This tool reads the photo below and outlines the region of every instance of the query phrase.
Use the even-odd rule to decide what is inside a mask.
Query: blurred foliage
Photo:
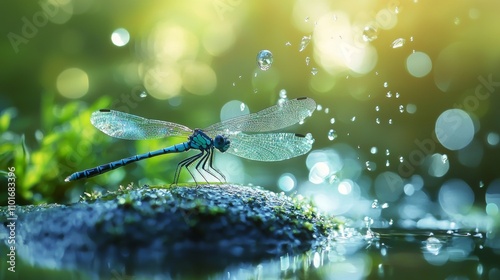
[[[36,143],[31,145],[27,144],[25,134],[13,132],[12,127],[16,120],[16,108],[9,108],[0,113],[0,164],[2,170],[7,170],[7,167],[15,167],[17,193],[16,202],[22,204],[61,202],[75,201],[67,192],[72,188],[78,188],[75,197],[83,191],[78,189],[85,185],[91,193],[96,186],[108,186],[117,185],[123,180],[145,177],[150,178],[162,178],[151,183],[163,183],[172,179],[177,164],[158,164],[159,159],[150,159],[138,164],[143,165],[134,172],[135,168],[126,167],[89,179],[85,179],[65,184],[64,179],[72,173],[100,165],[132,155],[169,146],[180,141],[163,139],[129,142],[121,140],[120,145],[113,145],[114,140],[93,127],[90,122],[91,113],[102,108],[110,107],[110,97],[104,96],[89,106],[84,102],[70,102],[63,105],[55,104],[53,94],[43,94],[41,106],[41,118],[42,128],[35,133]],[[0,204],[6,204],[7,198],[7,193],[3,191],[0,195]],[[164,157],[160,161],[169,161],[172,157]],[[187,172],[183,172],[181,178],[186,180]],[[2,180],[8,175],[2,171]],[[131,174],[126,174],[126,170],[132,170]],[[125,152],[121,151],[125,147],[129,147]]]
[[[17,196],[15,201],[19,204],[51,202],[60,202],[65,200],[64,196],[68,186],[62,185],[64,177],[74,170],[74,166],[84,166],[94,164],[98,155],[83,151],[78,143],[84,138],[92,139],[92,145],[98,145],[102,148],[109,147],[111,143],[110,139],[96,136],[99,132],[91,126],[89,121],[90,115],[93,111],[109,104],[109,98],[104,97],[95,102],[91,107],[82,102],[71,102],[64,105],[58,105],[54,104],[53,94],[44,94],[41,105],[41,116],[43,127],[36,134],[36,143],[32,145],[27,144],[25,135],[11,131],[12,127],[16,120],[14,116],[16,111],[13,107],[3,111],[0,116],[0,166],[5,167],[15,167]],[[6,202],[6,195],[5,191],[0,198],[2,205]]]

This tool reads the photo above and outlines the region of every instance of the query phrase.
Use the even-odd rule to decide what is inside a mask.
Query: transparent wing
[[[91,123],[99,130],[108,135],[116,138],[132,140],[136,140],[160,138],[171,136],[186,136],[192,134],[192,130],[185,126],[178,124],[164,121],[148,119],[130,114],[107,109],[102,109],[91,114]]]
[[[284,160],[302,155],[308,152],[311,148],[314,141],[313,137],[290,133],[279,133],[257,134],[250,134],[238,133],[229,137],[231,142],[230,147],[226,152],[248,159],[260,161],[279,161]]]
[[[305,97],[288,100],[278,105],[275,105],[258,112],[251,114],[226,120],[207,127],[204,131],[210,135],[214,136],[218,134],[232,135],[241,132],[264,132],[277,130],[296,124],[312,114],[316,107],[316,103],[313,99]]]

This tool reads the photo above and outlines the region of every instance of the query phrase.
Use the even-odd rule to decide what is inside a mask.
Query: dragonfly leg
[[[222,182],[219,176],[218,176],[209,169],[211,169],[216,171],[217,173],[218,174],[223,176],[219,171],[207,164],[213,157],[214,151],[213,147],[212,149],[208,150],[207,153],[200,161],[196,167],[198,171],[200,166],[201,166],[202,170],[209,174],[220,182]]]
[[[197,165],[196,167],[199,171],[199,167],[201,166],[202,170],[206,172],[215,178],[220,181],[220,180],[217,175],[213,173],[207,165],[208,160],[213,156],[213,148],[209,150],[208,149],[207,153],[200,161]]]
[[[225,183],[226,179],[225,176],[217,169],[214,167],[213,166],[213,159],[214,155],[213,150],[212,148],[210,155],[204,158],[203,164],[202,167],[206,172],[210,174],[222,183],[224,181]],[[220,176],[218,176],[209,170],[211,169],[213,170]],[[222,181],[221,179],[222,177]]]
[[[194,181],[197,186],[199,184],[196,180],[194,175],[189,168],[190,165],[194,162],[195,162],[201,158],[206,154],[203,150],[198,154],[190,157],[181,161],[177,166],[174,178],[174,184],[177,184],[178,181],[180,176],[180,173],[183,167],[187,168],[186,169],[190,174]],[[205,180],[206,182],[206,178],[200,172],[200,174]]]

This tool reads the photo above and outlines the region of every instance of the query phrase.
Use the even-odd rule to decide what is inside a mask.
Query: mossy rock
[[[101,195],[89,195],[89,199],[70,205],[51,205],[19,207],[16,234],[16,249],[20,257],[35,265],[45,267],[70,269],[75,268],[105,276],[112,271],[124,271],[128,274],[166,272],[176,274],[195,269],[200,272],[216,271],[234,263],[255,262],[286,254],[298,254],[320,245],[336,227],[335,219],[320,215],[309,202],[299,197],[292,198],[284,194],[279,194],[253,187],[227,184],[223,185],[179,186],[165,188],[145,186],[137,189],[127,188]],[[2,226],[0,235],[6,234],[6,228]]]

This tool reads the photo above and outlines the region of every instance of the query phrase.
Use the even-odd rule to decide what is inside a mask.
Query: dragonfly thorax
[[[215,148],[219,150],[220,152],[224,152],[228,149],[230,145],[230,141],[227,137],[222,135],[218,135],[213,139],[201,130],[196,128],[193,133],[189,138],[189,144],[190,148],[206,151]]]
[[[222,135],[216,135],[214,139],[214,147],[218,149],[220,152],[224,152],[227,151],[230,146],[230,140],[226,137]]]

